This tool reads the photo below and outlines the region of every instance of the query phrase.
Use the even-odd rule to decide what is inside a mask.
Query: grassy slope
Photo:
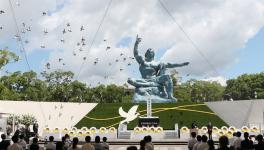
[[[198,124],[199,127],[205,125],[207,125],[209,121],[211,121],[213,125],[220,127],[221,126],[226,125],[226,123],[216,115],[209,114],[197,112],[193,112],[184,110],[171,110],[173,109],[169,110],[153,113],[153,116],[158,116],[160,119],[160,126],[161,126],[165,129],[174,129],[174,123],[178,123],[180,127],[182,126],[186,126],[190,127],[191,123],[195,120]],[[116,104],[110,103],[112,104],[98,104],[96,108],[95,108],[88,114],[87,115],[88,117],[97,118],[110,118],[114,117],[119,116],[118,111],[119,107],[123,107],[124,111],[128,111],[130,107],[131,107],[136,104],[126,103],[120,103]],[[119,117],[119,118],[108,120],[97,121],[86,118],[84,118],[75,126],[79,128],[80,128],[84,126],[88,127],[92,127],[93,126],[98,128],[101,127],[107,127],[119,122],[123,119]],[[177,103],[173,104],[153,104],[152,109],[153,107],[154,112],[155,112],[155,108],[169,108],[186,105],[190,105],[203,104],[201,103]],[[199,106],[185,107],[185,109],[200,110],[200,111],[213,112],[205,105],[201,105],[203,106]],[[128,127],[129,129],[133,129],[138,123],[138,119],[135,120],[129,123]],[[139,104],[139,106],[138,111],[145,110],[146,110],[146,104]],[[143,115],[147,112],[142,112],[139,114]],[[113,126],[117,128],[118,125]]]

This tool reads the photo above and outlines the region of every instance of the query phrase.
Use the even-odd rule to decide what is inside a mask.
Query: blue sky
[[[238,57],[239,58],[239,62],[232,65],[231,66],[229,69],[221,71],[222,74],[227,78],[233,78],[245,73],[256,73],[263,72],[264,70],[264,28],[263,28],[256,34],[257,35],[248,41],[243,49],[241,49],[241,52]]]

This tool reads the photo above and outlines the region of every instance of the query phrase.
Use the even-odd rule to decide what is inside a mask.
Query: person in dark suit
[[[209,140],[212,140],[212,132],[213,126],[211,122],[209,122],[209,124],[207,126],[208,132],[208,136]]]
[[[10,141],[8,140],[6,140],[6,136],[7,135],[3,134],[1,136],[2,141],[0,143],[0,150],[7,150],[8,146],[10,145]]]
[[[253,149],[253,143],[250,139],[249,141],[249,134],[250,133],[246,132],[244,134],[244,140],[242,140],[241,145],[241,150],[244,150]]]

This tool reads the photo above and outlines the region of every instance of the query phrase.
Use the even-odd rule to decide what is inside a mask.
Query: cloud
[[[145,50],[150,47],[157,51],[159,49],[165,49],[161,57],[161,61],[177,63],[188,61],[191,63],[188,67],[180,68],[179,71],[184,74],[190,74],[194,76],[208,76],[215,77],[221,75],[214,72],[208,63],[212,64],[214,69],[220,72],[237,60],[238,54],[248,40],[257,34],[264,24],[264,2],[260,0],[235,0],[231,1],[227,0],[222,1],[200,0],[188,0],[184,1],[178,0],[173,1],[169,0],[160,0],[165,4],[176,20],[185,30],[199,48],[206,59],[196,50],[182,32],[166,13],[157,1],[150,0],[120,1],[113,0],[109,10],[91,48],[90,47],[109,0],[92,1],[82,0],[53,1],[55,0],[41,1],[30,0],[26,1],[21,1],[21,5],[15,8],[20,26],[23,21],[32,27],[32,32],[23,35],[31,42],[26,46],[29,53],[36,52],[40,49],[41,44],[45,45],[49,52],[49,58],[43,61],[42,65],[44,66],[46,62],[50,62],[52,69],[65,69],[73,71],[81,80],[90,84],[105,83],[114,83],[123,84],[129,76],[135,76],[138,71],[138,64],[133,60],[127,58],[133,55],[133,43],[137,33],[142,37],[142,42],[139,48],[141,54],[144,54]],[[15,34],[15,29],[8,25],[13,23],[8,10],[8,3],[1,1],[0,6],[7,8],[7,12],[4,17],[6,30],[0,33],[2,44]],[[83,51],[79,51],[80,47],[76,45],[84,36],[86,45],[82,47]],[[42,16],[42,11],[48,11],[50,15]],[[46,35],[42,34],[45,28],[50,32]],[[127,44],[121,41],[126,38],[131,40],[127,40]],[[57,60],[63,58],[64,65]],[[80,31],[80,26],[84,26],[85,30]],[[111,46],[111,49],[106,51],[106,46]],[[94,61],[98,58],[98,63],[94,66]],[[66,28],[67,34],[61,33]],[[70,23],[70,27],[67,27],[66,23]],[[128,67],[128,63],[133,64]],[[60,42],[63,38],[64,43]],[[76,56],[72,55],[76,52]],[[125,55],[120,56],[121,53]],[[125,56],[127,59],[123,60]],[[85,61],[82,60],[86,57]]]
[[[228,85],[226,83],[227,79],[221,76],[216,76],[218,77],[211,77],[206,79],[202,79],[203,81],[216,82],[217,82],[223,86],[224,86]]]

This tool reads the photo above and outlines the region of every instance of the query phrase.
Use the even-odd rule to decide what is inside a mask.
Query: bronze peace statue
[[[189,62],[185,62],[180,64],[170,63],[163,63],[155,62],[154,60],[155,52],[150,48],[146,50],[145,57],[144,57],[138,54],[138,46],[141,41],[141,39],[137,35],[136,40],[134,47],[134,56],[139,65],[139,70],[141,74],[142,78],[143,79],[137,79],[129,78],[127,82],[135,87],[135,93],[133,97],[133,103],[135,103],[146,102],[149,98],[154,103],[172,103],[177,101],[177,100],[173,95],[173,83],[171,78],[169,74],[166,74],[166,69],[169,68],[173,68],[185,66],[189,64]]]

